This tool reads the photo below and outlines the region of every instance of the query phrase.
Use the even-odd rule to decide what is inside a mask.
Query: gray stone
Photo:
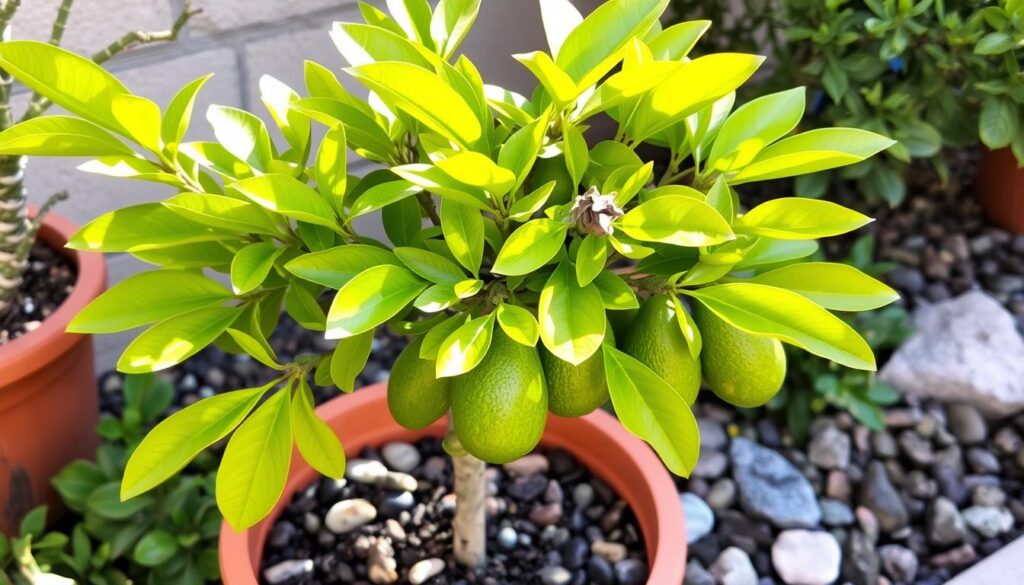
[[[972,503],[976,506],[999,507],[1006,505],[1007,496],[1005,492],[997,486],[981,485],[975,488],[972,497]]]
[[[710,569],[711,574],[719,585],[758,585],[758,576],[747,553],[736,547],[729,547],[722,552]]]
[[[590,507],[594,500],[594,489],[591,485],[584,483],[576,485],[573,491],[572,498],[577,507],[581,509],[585,509]]]
[[[985,474],[998,474],[1001,468],[999,460],[991,451],[978,447],[971,447],[966,454],[966,458],[969,466],[974,473]]]
[[[572,573],[566,568],[558,566],[550,566],[542,569],[539,574],[541,582],[545,585],[568,585],[572,579]]]
[[[312,575],[314,570],[314,562],[310,559],[305,559],[301,560],[288,560],[282,561],[264,570],[263,575],[265,580],[268,584],[273,585],[286,582],[290,580]]]
[[[835,538],[827,532],[815,532],[804,530],[787,530],[782,532],[772,546],[771,555],[773,566],[784,582],[790,585],[827,585],[834,582],[839,576],[841,553],[839,545]]]
[[[931,445],[929,441],[914,431],[906,430],[900,434],[898,439],[900,447],[905,456],[912,462],[917,465],[923,467],[929,466],[934,460],[934,453]]]
[[[962,542],[966,534],[964,520],[955,504],[945,497],[938,497],[930,506],[926,515],[926,526],[928,539],[933,544],[941,546],[948,546]]]
[[[392,470],[405,473],[410,473],[418,466],[421,460],[421,456],[417,448],[409,443],[401,442],[393,442],[387,444],[382,448],[381,453],[386,463]]]
[[[861,531],[852,531],[844,546],[843,565],[844,580],[854,585],[878,585],[880,569],[880,558],[871,539]]]
[[[731,478],[721,478],[712,484],[706,496],[706,501],[711,508],[715,510],[724,510],[732,507],[736,500],[736,484]]]
[[[692,472],[692,476],[711,480],[719,478],[725,472],[728,465],[728,459],[725,454],[719,451],[702,448],[697,462]]]
[[[692,559],[687,564],[684,580],[684,585],[716,585],[715,579],[701,564],[697,559]]]
[[[1000,507],[973,506],[963,511],[963,519],[969,527],[985,538],[993,538],[1010,531],[1014,524],[1014,517],[1008,509]]]
[[[618,585],[644,585],[647,581],[649,571],[646,563],[637,559],[626,559],[614,565],[614,571]]]
[[[711,532],[714,527],[715,519],[713,511],[703,499],[692,493],[687,492],[680,496],[686,522],[687,534],[687,539],[688,543],[696,542]]]
[[[700,431],[701,443],[702,448],[717,450],[725,448],[728,444],[728,437],[722,424],[713,420],[703,417],[698,419],[698,430]]]
[[[324,523],[327,529],[336,534],[347,533],[375,519],[377,515],[377,510],[370,502],[364,499],[350,499],[336,503],[327,512]]]
[[[498,531],[497,540],[499,546],[507,550],[515,549],[518,539],[518,535],[514,528],[510,526],[505,526]]]
[[[436,576],[442,573],[445,567],[444,560],[437,558],[432,558],[420,561],[415,564],[409,569],[408,578],[410,585],[421,585]]]
[[[822,523],[828,527],[843,527],[852,525],[855,520],[853,511],[847,504],[841,501],[829,498],[823,498],[819,503],[822,514]]]
[[[834,426],[827,425],[814,435],[810,443],[808,455],[810,462],[823,469],[845,469],[849,463],[851,447],[849,436]]]
[[[596,540],[591,544],[590,549],[593,554],[602,558],[613,564],[623,561],[628,555],[628,550],[626,546],[620,543],[601,540]],[[687,528],[689,531],[689,524]]]
[[[977,409],[968,404],[957,403],[948,406],[947,411],[948,423],[951,431],[962,444],[971,445],[983,442],[987,436],[987,425],[984,418]]]
[[[779,528],[813,528],[820,522],[821,514],[812,486],[795,467],[779,454],[741,437],[734,440],[731,447],[731,454],[733,466],[733,478],[737,484],[741,505],[747,513],[769,521]]]
[[[873,512],[882,530],[888,533],[892,533],[906,526],[909,520],[909,514],[898,492],[891,482],[883,464],[878,461],[873,461],[868,465],[860,491],[860,503]]]
[[[348,480],[365,484],[375,484],[388,474],[388,469],[382,462],[373,460],[359,459],[355,459],[348,462],[345,475]]]
[[[548,458],[540,454],[531,454],[503,465],[504,470],[513,477],[527,477],[536,474],[547,474],[550,466]]]
[[[898,545],[886,545],[879,548],[879,554],[883,571],[894,583],[905,584],[913,583],[919,567],[919,562],[916,554],[908,548]]]
[[[871,433],[871,440],[872,450],[875,456],[882,458],[894,458],[898,453],[898,446],[895,439],[890,433],[883,431]]]
[[[1016,328],[1013,317],[1003,306],[983,292],[971,291],[955,299],[919,308],[915,315],[916,334],[898,349],[880,373],[880,380],[890,384],[905,394],[922,397],[931,396],[945,401],[969,403],[989,415],[1008,417],[1024,408],[1024,351],[1024,342]]]

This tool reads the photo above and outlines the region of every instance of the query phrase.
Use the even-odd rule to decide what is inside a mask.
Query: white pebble
[[[418,562],[411,567],[408,573],[408,580],[411,585],[421,585],[439,574],[444,570],[446,564],[440,559],[434,558],[423,560]]]
[[[370,484],[374,484],[387,475],[388,470],[384,464],[378,461],[361,459],[355,459],[348,463],[346,471],[346,478],[357,483]]]
[[[339,502],[333,505],[328,512],[325,518],[324,524],[332,533],[341,534],[349,532],[375,519],[377,515],[377,510],[370,502],[364,499],[351,499]]]
[[[381,452],[384,459],[388,466],[393,470],[408,473],[413,471],[419,464],[421,460],[421,456],[416,447],[408,443],[402,442],[393,442],[387,444],[383,447]]]

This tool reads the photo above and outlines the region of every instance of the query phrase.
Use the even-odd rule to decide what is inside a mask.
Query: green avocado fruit
[[[489,463],[500,464],[510,462],[531,452],[539,443],[545,427],[548,409],[548,391],[540,358],[537,348],[524,346],[511,339],[499,328],[495,328],[489,351],[477,367],[451,380],[451,411],[453,430],[466,451],[476,457]]]
[[[780,390],[786,374],[786,357],[781,342],[776,339],[753,335],[734,327],[705,307],[696,302],[694,317],[702,336],[703,344],[701,359],[706,384],[719,398],[737,407],[751,408],[764,405]]]
[[[449,396],[450,378],[435,378],[435,361],[420,358],[419,353],[423,337],[417,337],[400,353],[392,368],[387,390],[388,405],[394,419],[404,427],[412,429],[421,429],[434,422],[446,413],[449,407]]]
[[[647,366],[681,394],[688,404],[693,404],[700,389],[701,381],[701,364],[699,360],[692,357],[687,343],[681,331],[671,298],[665,295],[654,295],[641,306],[621,346],[623,351]]]
[[[605,374],[603,354],[601,348],[577,367],[559,358],[542,346],[539,349],[549,392],[549,411],[561,417],[576,417],[588,414],[604,404],[610,398]],[[610,325],[606,329],[605,342],[614,346],[614,333]]]

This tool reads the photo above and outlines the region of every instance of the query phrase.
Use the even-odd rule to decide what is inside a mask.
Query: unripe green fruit
[[[400,354],[393,365],[387,389],[388,405],[394,419],[404,427],[412,429],[421,429],[431,424],[445,414],[449,407],[449,394],[450,378],[435,378],[435,361],[420,358],[419,353],[422,342],[422,336],[413,340]]]
[[[700,361],[692,357],[687,343],[681,331],[671,298],[664,295],[654,295],[643,304],[637,314],[621,347],[623,351],[646,365],[680,393],[689,405],[694,403],[701,384],[701,366]]]

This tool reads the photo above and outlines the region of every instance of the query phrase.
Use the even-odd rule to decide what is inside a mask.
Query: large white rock
[[[834,582],[839,576],[841,553],[839,545],[835,538],[829,532],[818,532],[797,529],[782,531],[772,548],[772,563],[786,585],[828,585]]]
[[[907,394],[934,397],[944,401],[970,403],[991,416],[1006,416],[1024,409],[1024,341],[1016,330],[1012,316],[996,301],[984,293],[973,290],[955,299],[919,308],[914,317],[917,332],[898,349],[880,373],[880,379]]]

